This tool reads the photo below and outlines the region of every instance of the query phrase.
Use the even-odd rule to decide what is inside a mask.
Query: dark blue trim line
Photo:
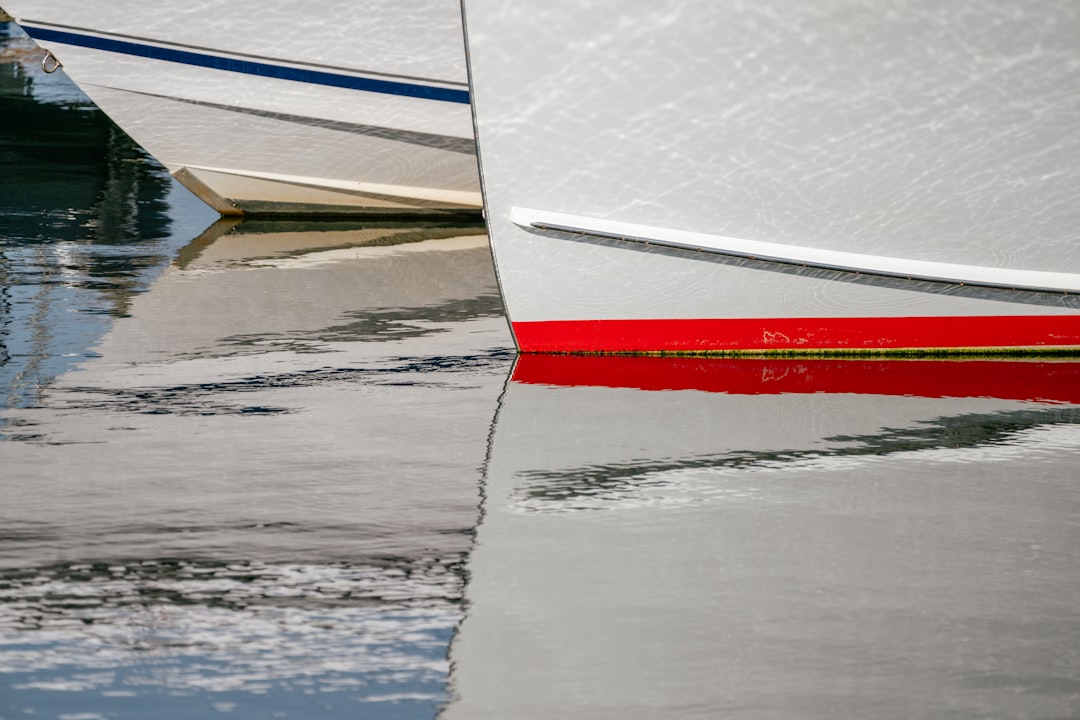
[[[337,74],[315,70],[207,55],[194,52],[68,32],[26,25],[25,30],[35,40],[49,41],[112,52],[220,70],[326,86],[465,104],[469,103],[469,91]]]

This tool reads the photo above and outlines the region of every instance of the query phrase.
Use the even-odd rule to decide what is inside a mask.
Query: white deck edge
[[[989,267],[907,259],[819,249],[790,245],[733,238],[716,235],[628,223],[518,207],[512,207],[509,220],[519,227],[558,231],[752,259],[785,264],[863,274],[947,283],[1040,292],[1080,294],[1080,274]]]

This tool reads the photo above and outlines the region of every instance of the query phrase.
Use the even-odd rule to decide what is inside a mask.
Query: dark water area
[[[47,75],[40,68],[41,51],[12,23],[0,22],[0,101],[3,109],[0,124],[0,361],[0,383],[7,406],[33,404],[38,387],[86,357],[95,339],[106,329],[110,317],[124,316],[133,293],[141,291],[175,251],[214,216],[177,189],[165,171],[142,151],[61,74]],[[70,322],[72,312],[81,316]]]
[[[832,360],[515,357],[483,227],[473,222],[219,220],[57,74],[41,73],[40,52],[9,24],[0,27],[0,718],[544,718],[1072,718],[1080,716],[1080,363],[1070,360]]]

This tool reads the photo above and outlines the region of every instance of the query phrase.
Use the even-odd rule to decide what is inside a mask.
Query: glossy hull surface
[[[796,352],[1074,350],[1080,346],[1080,144],[1080,111],[1073,100],[1080,91],[1080,8],[1042,1],[1018,9],[1006,2],[906,3],[896,8],[876,1],[726,5],[704,2],[531,4],[465,0],[465,24],[486,207],[500,282],[520,350],[543,352]]]
[[[6,7],[27,32],[63,65],[63,71],[127,132],[200,197],[224,214],[404,214],[478,211],[480,201],[459,8],[456,3],[435,1],[392,3],[366,1],[343,8],[332,3],[238,2],[168,3],[152,8],[126,0],[101,6],[68,0],[13,0]]]

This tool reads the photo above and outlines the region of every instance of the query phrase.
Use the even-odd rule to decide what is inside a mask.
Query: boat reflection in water
[[[864,717],[1068,717],[1080,711],[1075,600],[1080,594],[1080,565],[1074,552],[1080,537],[1075,457],[1080,443],[1080,364],[1074,361],[693,359],[531,356],[521,356],[499,407],[486,474],[482,518],[468,563],[467,614],[451,648],[454,695],[447,718]]]
[[[478,481],[492,415],[513,358],[482,225],[220,223],[184,250],[147,292],[137,296],[82,369],[59,377],[34,408],[8,409],[10,440],[1,444],[4,481],[0,495],[0,714],[126,718],[203,716],[216,710],[248,716],[354,717],[358,711],[389,717],[432,717],[445,698],[448,643],[459,616],[463,561],[479,511]]]

